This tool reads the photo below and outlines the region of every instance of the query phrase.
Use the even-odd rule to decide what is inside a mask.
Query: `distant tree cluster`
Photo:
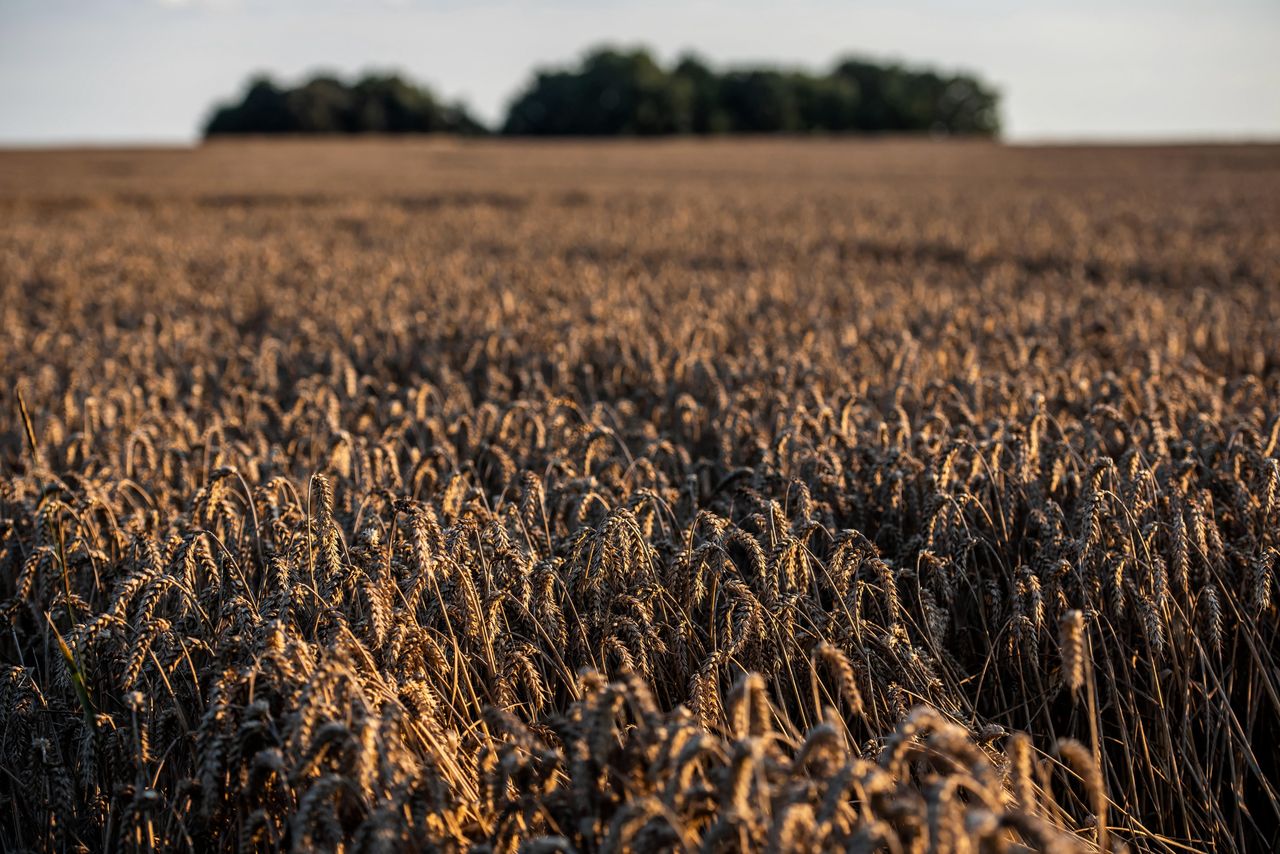
[[[514,101],[503,127],[505,133],[541,135],[635,135],[794,132],[929,132],[992,135],[999,131],[998,93],[970,75],[948,75],[853,59],[839,62],[827,75],[771,68],[742,68],[717,72],[695,57],[682,58],[672,69],[664,69],[644,50],[621,51],[603,48],[587,55],[577,68],[538,71],[531,85]]]
[[[589,52],[576,67],[538,70],[529,85],[514,100],[500,129],[503,134],[590,136],[804,132],[924,132],[990,136],[999,132],[998,93],[975,77],[851,59],[839,62],[826,74],[763,67],[714,70],[696,57],[686,57],[666,69],[645,50],[604,49]],[[393,76],[368,76],[350,85],[323,75],[292,89],[279,87],[267,77],[254,79],[240,102],[219,107],[206,126],[206,135],[286,133],[423,133],[479,134],[489,132],[462,104],[445,104],[427,89]]]
[[[408,82],[396,75],[368,75],[350,85],[332,76],[318,76],[295,88],[282,88],[266,76],[252,79],[241,102],[219,106],[205,126],[205,135],[246,134],[428,133],[439,132],[468,135],[487,132],[484,126],[471,116],[463,104],[444,104],[428,89]]]

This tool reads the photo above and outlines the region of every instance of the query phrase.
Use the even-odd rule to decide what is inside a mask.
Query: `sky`
[[[398,70],[450,99],[463,98],[483,119],[496,120],[536,66],[564,64],[598,43],[647,46],[664,60],[690,50],[717,64],[767,64],[819,70],[850,54],[977,73],[1001,91],[1005,136],[1014,141],[1280,140],[1280,0],[1021,0],[901,0],[873,3],[860,0],[694,0],[506,2],[449,0],[0,0],[0,145],[193,142],[213,103],[239,95],[250,74],[266,71],[289,83],[319,69],[349,75],[368,70]]]

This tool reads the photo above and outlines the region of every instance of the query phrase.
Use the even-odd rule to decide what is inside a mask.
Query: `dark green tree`
[[[855,121],[860,99],[860,90],[855,82],[838,76],[816,76],[796,73],[792,78],[802,129],[820,132],[846,132],[855,128]]]
[[[237,104],[219,106],[206,125],[205,135],[248,133],[289,133],[298,131],[296,120],[285,93],[269,77],[259,76],[250,81],[243,99]]]
[[[529,85],[513,100],[501,130],[512,135],[579,135],[592,136],[742,133],[883,132],[995,135],[999,132],[998,93],[970,74],[952,75],[853,58],[841,61],[827,74],[762,67],[717,71],[695,56],[686,55],[667,70],[643,49],[604,48],[587,53],[576,66],[538,70]],[[205,134],[448,133],[471,135],[486,131],[462,104],[445,104],[431,91],[393,74],[374,74],[349,84],[332,75],[318,75],[294,88],[283,88],[266,76],[253,78],[240,101],[218,107],[205,126]]]
[[[930,70],[914,71],[895,65],[884,66],[866,60],[853,58],[842,61],[835,68],[831,77],[848,81],[857,87],[860,95],[852,129],[863,131],[933,132],[976,135],[993,135],[999,132],[998,93],[969,75],[944,76]]]
[[[732,71],[723,76],[720,83],[721,107],[729,117],[730,130],[737,132],[756,133],[801,130],[800,110],[794,81],[781,72],[773,70]]]
[[[920,132],[993,135],[999,131],[997,93],[971,76],[943,74],[857,59],[844,60],[825,76],[770,68],[738,68],[719,73],[695,56],[685,55],[668,72],[643,50],[605,49],[589,52],[577,66],[540,70],[512,103],[502,131],[519,135],[621,135],[801,132]]]
[[[577,70],[546,70],[538,72],[532,85],[512,103],[503,132],[524,135],[650,135],[675,133],[690,130],[691,90],[680,85],[643,50],[622,51],[605,48],[589,53]]]
[[[721,78],[699,58],[693,55],[685,55],[678,62],[673,70],[674,84],[684,90],[688,105],[688,124],[683,130],[699,134],[722,133],[730,130],[730,118],[723,108],[721,92]]]
[[[239,134],[425,133],[440,132],[470,135],[486,132],[462,104],[442,104],[430,90],[410,83],[399,76],[373,74],[347,85],[335,76],[319,75],[292,89],[281,88],[265,76],[253,79],[241,101],[218,107],[205,126],[205,136]]]

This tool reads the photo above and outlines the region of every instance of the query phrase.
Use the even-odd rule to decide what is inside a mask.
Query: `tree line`
[[[442,132],[467,135],[486,133],[487,129],[460,103],[445,104],[428,88],[411,83],[396,75],[369,75],[348,85],[336,77],[321,75],[293,88],[283,88],[266,76],[253,78],[240,102],[217,106],[205,127],[205,135],[254,134],[417,133]]]
[[[512,101],[503,123],[491,130],[471,114],[464,104],[444,102],[429,89],[394,75],[368,76],[348,84],[333,76],[318,76],[294,88],[283,88],[265,76],[252,80],[241,100],[217,108],[204,129],[207,136],[228,134],[427,133],[581,136],[651,136],[672,134],[914,132],[991,136],[999,133],[999,93],[975,76],[848,58],[823,73],[767,67],[739,67],[717,70],[695,56],[686,56],[666,68],[647,51],[604,48],[587,53],[575,66],[539,69]]]

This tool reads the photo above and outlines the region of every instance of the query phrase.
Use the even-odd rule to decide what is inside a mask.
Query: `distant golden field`
[[[0,152],[0,847],[5,850],[678,851],[1271,851],[1280,843],[1280,147],[1030,148],[886,139],[882,141],[476,142],[239,142],[188,150]]]

